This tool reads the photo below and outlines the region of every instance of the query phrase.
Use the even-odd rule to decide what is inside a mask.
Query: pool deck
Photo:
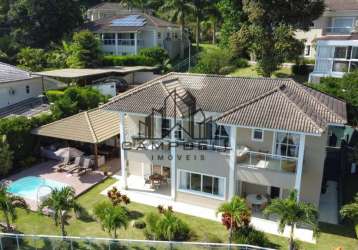
[[[77,196],[81,194],[89,189],[106,178],[106,176],[99,170],[88,172],[82,176],[78,176],[64,172],[56,172],[52,169],[57,163],[54,161],[48,161],[36,165],[11,176],[5,180],[15,181],[21,178],[30,176],[34,176],[63,183],[73,187]],[[112,159],[106,163],[110,169],[113,173],[118,172],[120,159]],[[38,201],[26,198],[25,199],[28,204],[30,209],[37,212],[37,202]]]

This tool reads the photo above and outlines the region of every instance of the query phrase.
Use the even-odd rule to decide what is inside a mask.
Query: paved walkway
[[[173,201],[169,196],[158,194],[148,194],[148,192],[144,192],[130,189],[126,190],[121,189],[119,182],[117,182],[101,192],[101,194],[106,195],[108,190],[115,186],[124,194],[125,194],[134,202],[156,207],[159,205],[166,206],[172,206],[174,211],[194,216],[216,221],[220,222],[221,220],[220,216],[216,216],[216,211],[213,209],[203,207],[189,204],[181,202]],[[258,230],[268,233],[288,237],[289,235],[289,229],[290,228],[286,227],[284,233],[280,234],[278,231],[278,226],[277,222],[273,221],[252,216],[251,220],[251,224]],[[312,230],[300,228],[295,229],[295,237],[300,240],[306,242],[315,243]],[[115,177],[120,179],[120,176]]]
[[[327,189],[325,193],[321,194],[319,208],[319,220],[323,222],[334,224],[338,224],[338,201],[337,186],[337,182],[333,181],[328,181],[327,184]]]

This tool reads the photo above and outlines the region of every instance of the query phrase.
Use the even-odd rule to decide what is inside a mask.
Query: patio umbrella
[[[70,158],[81,157],[84,153],[76,148],[70,147],[64,147],[66,148],[61,148],[54,152],[54,154],[60,157],[65,158]]]

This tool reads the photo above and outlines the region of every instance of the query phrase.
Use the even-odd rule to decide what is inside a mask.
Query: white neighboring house
[[[29,72],[8,64],[0,62],[0,118],[8,115],[15,114],[19,114],[18,112],[24,113],[35,107],[35,106],[42,105],[42,98],[37,98],[47,89],[56,89],[60,86],[58,81],[51,79],[33,75]],[[12,108],[16,106],[16,108]],[[13,114],[11,110],[13,110]]]
[[[323,15],[315,21],[313,26],[308,32],[298,31],[295,37],[305,41],[304,57],[312,59],[316,59],[314,70],[309,77],[309,82],[319,82],[320,77],[342,77],[344,73],[349,72],[357,68],[358,54],[358,37],[356,33],[358,29],[358,2],[355,0],[346,0],[342,1],[334,0],[325,0],[326,9]]]
[[[120,11],[121,9],[112,12],[104,11],[104,13],[98,10],[89,9],[88,13],[92,13],[94,10],[96,17],[90,16],[93,14],[88,14],[93,21],[88,24],[86,28],[99,35],[102,42],[102,49],[106,54],[121,55],[137,54],[141,48],[147,48],[159,46],[167,50],[170,57],[173,58],[180,54],[180,46],[187,47],[189,42],[186,40],[181,40],[181,31],[179,26],[177,25],[145,13],[138,12],[138,10],[127,11]]]

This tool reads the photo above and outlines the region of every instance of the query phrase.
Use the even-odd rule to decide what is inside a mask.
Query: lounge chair
[[[80,176],[84,174],[88,171],[91,170],[90,166],[91,160],[87,158],[85,158],[83,162],[83,165],[79,167],[79,171],[76,173]]]
[[[67,165],[68,165],[70,160],[69,157],[65,157],[63,161],[54,166],[53,169],[57,172],[63,171],[63,168]]]
[[[76,157],[74,163],[67,165],[63,167],[63,170],[69,173],[72,173],[73,172],[80,167],[80,165],[81,157]]]

